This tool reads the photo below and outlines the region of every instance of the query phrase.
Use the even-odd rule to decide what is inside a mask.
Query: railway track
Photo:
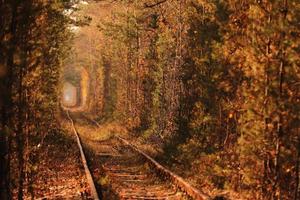
[[[83,149],[79,135],[75,127],[75,126],[74,122],[69,113],[69,111],[67,111],[67,116],[71,122],[74,133],[76,137],[76,139],[80,152],[81,159],[84,167],[85,175],[86,173],[86,178],[90,188],[92,198],[95,200],[99,200],[101,198],[99,198],[97,190],[93,180],[92,175],[88,166],[85,154],[83,150]]]
[[[122,137],[115,136],[105,140],[90,142],[90,149],[92,149],[93,153],[90,163],[88,167],[85,157],[75,122],[68,113],[67,113],[72,123],[73,130],[77,138],[78,145],[83,155],[81,155],[86,170],[87,178],[89,182],[94,199],[114,200],[115,199],[134,200],[139,200],[143,199],[148,200],[186,200],[190,199],[201,200],[210,200],[211,198],[207,195],[193,187],[181,178],[165,168],[148,155]],[[96,121],[86,118],[96,126],[100,126]],[[98,188],[98,192],[100,195],[97,194],[96,188]],[[95,178],[93,182],[92,176]],[[91,169],[92,173],[88,170]]]

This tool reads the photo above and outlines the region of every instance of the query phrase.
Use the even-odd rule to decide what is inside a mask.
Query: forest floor
[[[70,138],[65,137],[61,134],[53,134],[47,136],[44,141],[43,145],[41,145],[39,161],[37,167],[32,187],[31,192],[27,191],[27,197],[24,199],[32,199],[33,196],[35,200],[36,199],[89,199],[90,193],[86,179],[82,163],[80,159],[80,154],[76,142]]]

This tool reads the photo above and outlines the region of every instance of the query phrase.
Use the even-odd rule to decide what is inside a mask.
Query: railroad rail
[[[73,131],[75,135],[80,152],[81,158],[84,168],[87,180],[91,190],[91,194],[93,199],[96,200],[100,200],[100,199],[97,192],[92,176],[87,163],[86,157],[84,153],[80,138],[77,130],[76,129],[74,122],[69,113],[69,111],[66,112],[68,118],[71,122]]]
[[[120,199],[146,199],[153,200],[167,199],[182,200],[186,199],[205,200],[211,200],[212,198],[208,195],[192,186],[182,178],[165,168],[146,153],[125,139],[119,136],[115,136],[104,141],[100,141],[95,144],[96,148],[94,150],[101,164],[101,169],[107,176],[111,185],[112,189],[116,191]],[[68,115],[72,122],[72,126],[78,137],[77,141],[80,143],[80,139],[74,123],[69,114]],[[94,120],[83,116],[88,120],[100,128],[100,124]]]

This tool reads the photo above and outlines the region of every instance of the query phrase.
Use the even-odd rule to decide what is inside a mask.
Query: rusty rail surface
[[[197,189],[187,182],[181,177],[172,172],[164,167],[147,154],[134,145],[129,142],[125,139],[119,136],[114,136],[120,141],[128,146],[133,150],[137,152],[144,157],[149,164],[154,167],[157,172],[161,174],[165,177],[167,177],[173,182],[176,187],[182,191],[188,196],[193,199],[198,200],[211,200],[212,198],[207,194]],[[100,124],[96,121],[92,119],[89,120],[93,122],[94,123],[100,128]]]
[[[92,176],[88,166],[87,163],[86,157],[83,150],[78,132],[75,127],[73,119],[70,116],[68,111],[66,111],[68,119],[71,121],[72,127],[73,130],[76,137],[77,143],[80,150],[81,158],[84,168],[87,180],[91,190],[91,194],[94,200],[100,200],[100,199],[97,192]]]

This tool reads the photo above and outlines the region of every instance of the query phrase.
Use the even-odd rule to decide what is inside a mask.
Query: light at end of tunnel
[[[69,102],[71,99],[72,98],[68,95],[70,94],[65,94],[64,99],[64,101]]]
[[[71,107],[76,106],[77,100],[77,90],[75,86],[69,83],[65,83],[64,86],[62,96],[63,105],[68,106],[66,107]]]

